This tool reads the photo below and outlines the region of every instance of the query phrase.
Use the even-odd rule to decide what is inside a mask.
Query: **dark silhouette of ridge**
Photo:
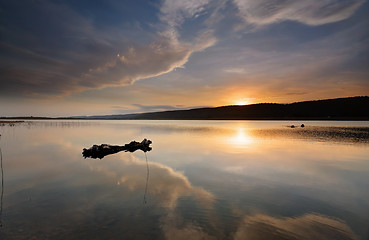
[[[156,112],[110,115],[81,116],[53,118],[49,117],[1,117],[0,119],[43,119],[47,120],[58,119],[106,119],[159,120],[292,120],[296,119],[315,120],[369,120],[369,96],[359,96],[353,97],[298,102],[286,104],[268,103],[262,103],[246,105],[232,105],[228,106],[200,108],[185,110],[175,110]]]
[[[339,98],[333,99],[297,102],[288,104],[266,103],[253,104],[249,105],[233,105],[229,106],[201,108],[186,110],[176,110],[136,114],[120,115],[94,116],[87,118],[110,119],[132,119],[185,120],[269,120],[305,119],[318,120],[369,120],[369,96],[359,96],[357,97]]]

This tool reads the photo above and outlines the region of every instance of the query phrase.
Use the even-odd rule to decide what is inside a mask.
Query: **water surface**
[[[369,122],[315,121],[304,122],[305,128],[299,127],[302,122],[290,121],[74,121],[36,121],[0,126],[3,179],[0,219],[2,224],[0,231],[0,239],[369,239]],[[139,151],[132,153],[122,152],[99,159],[82,158],[82,149],[101,143],[123,145],[133,140],[140,141],[145,137],[153,141],[153,150],[146,153]],[[292,129],[292,124],[298,127]]]

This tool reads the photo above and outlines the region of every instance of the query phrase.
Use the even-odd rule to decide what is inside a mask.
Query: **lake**
[[[0,239],[257,239],[369,239],[369,122],[329,121],[174,121],[64,120],[40,121],[0,125],[0,139],[2,174]],[[152,151],[120,152],[100,159],[84,158],[81,151],[95,144],[123,145],[133,140],[140,141],[146,138],[152,141]],[[299,127],[304,122],[305,128]]]

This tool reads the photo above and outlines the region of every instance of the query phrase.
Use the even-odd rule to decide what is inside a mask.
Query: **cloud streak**
[[[171,27],[177,27],[184,23],[185,19],[196,18],[206,11],[206,6],[211,0],[189,0],[185,1],[179,0],[165,0],[160,10],[161,14],[162,12],[161,19],[162,21],[167,23]]]
[[[17,46],[6,41],[0,42],[2,51],[8,54],[0,59],[2,66],[0,70],[2,87],[1,94],[34,96],[47,95],[67,95],[73,92],[79,92],[91,88],[99,89],[111,86],[122,86],[132,84],[138,80],[162,75],[184,65],[188,60],[192,53],[201,51],[215,44],[216,40],[212,35],[212,30],[207,30],[186,41],[181,41],[178,36],[177,30],[187,18],[195,18],[203,11],[207,1],[172,1],[166,0],[161,7],[160,15],[162,30],[150,37],[149,43],[139,44],[120,36],[126,31],[121,29],[121,33],[107,32],[98,28],[92,21],[67,6],[61,6],[61,11],[56,7],[60,5],[45,1],[42,6],[36,4],[31,6],[33,11],[40,13],[36,21],[49,21],[56,29],[45,26],[44,32],[62,30],[64,36],[60,38],[70,45],[63,53],[58,49],[53,49],[57,46],[45,46],[47,51],[39,51],[38,46],[25,39],[26,44]],[[58,20],[45,13],[45,8],[51,9],[60,19]],[[73,19],[60,26],[56,23],[61,19]],[[35,39],[39,38],[35,32],[30,32],[29,37]],[[12,31],[6,26],[2,26],[5,33]],[[33,28],[23,22],[26,28]],[[52,41],[58,41],[55,37]],[[80,35],[75,33],[81,31]]]
[[[247,0],[234,0],[234,2],[238,8],[240,16],[247,22],[258,25],[265,25],[288,20],[296,21],[313,26],[336,22],[349,18],[366,0],[348,0],[344,1],[336,0],[311,0],[305,1],[283,0],[263,0],[259,1]]]
[[[153,42],[146,46],[130,47],[125,54],[119,54],[111,61],[94,69],[90,69],[88,73],[84,74],[82,82],[90,84],[94,87],[99,87],[93,84],[99,81],[97,79],[105,79],[104,83],[99,83],[101,88],[102,87],[131,84],[138,80],[158,76],[170,72],[176,68],[181,67],[187,62],[190,55],[195,52],[204,50],[206,48],[214,44],[216,40],[211,37],[211,32],[206,32],[196,38],[193,44],[181,43],[176,39],[163,38],[157,41]]]

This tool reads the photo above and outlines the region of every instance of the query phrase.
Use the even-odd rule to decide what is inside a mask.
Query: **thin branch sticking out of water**
[[[147,156],[146,152],[144,152],[145,154],[146,162],[147,170],[147,174],[146,183],[144,196],[143,201],[145,205],[147,203],[146,196],[148,187],[149,175],[149,168]]]
[[[0,158],[1,174],[1,185],[2,191],[1,189],[0,206],[0,227],[2,227],[3,226],[2,221],[3,202],[4,188],[4,179],[3,164],[3,160],[1,148],[1,140],[0,142]],[[1,134],[0,136],[0,141],[1,139]]]

